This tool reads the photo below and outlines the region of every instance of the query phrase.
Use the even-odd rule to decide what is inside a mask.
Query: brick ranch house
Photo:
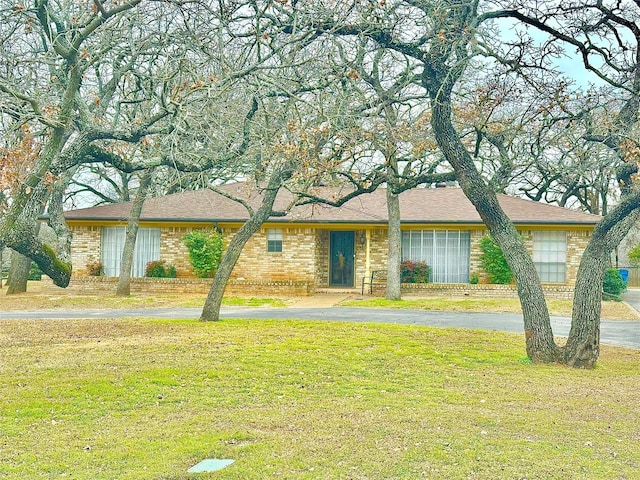
[[[373,270],[385,270],[387,261],[387,210],[385,188],[357,197],[338,208],[319,204],[294,207],[285,217],[272,217],[247,243],[233,273],[228,289],[277,293],[306,293],[325,288],[359,288]],[[479,242],[487,232],[477,212],[459,188],[417,188],[400,194],[402,229],[402,259],[426,262],[432,269],[432,284],[406,287],[427,289],[433,294],[457,292],[468,295],[488,282],[481,268]],[[177,268],[178,282],[193,275],[182,239],[191,230],[218,228],[227,243],[248,217],[245,207],[211,190],[185,192],[147,200],[142,211],[136,249],[133,277],[143,277],[146,263],[160,259]],[[554,206],[499,194],[499,202],[523,236],[547,290],[564,297],[571,296],[581,255],[599,217]],[[131,202],[67,211],[65,217],[73,233],[72,258],[74,269],[73,283],[107,281],[88,277],[87,265],[99,261],[104,265],[105,278],[118,276],[122,248]],[[223,187],[254,205],[259,203],[260,193],[242,182]],[[280,192],[275,209],[288,205],[292,198],[288,192]],[[513,290],[513,286],[488,286],[479,294],[488,295],[486,288]],[[323,190],[325,199],[338,194],[338,189]],[[468,285],[473,276],[479,276],[480,285]]]

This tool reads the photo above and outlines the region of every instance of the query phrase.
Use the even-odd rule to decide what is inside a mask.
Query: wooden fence
[[[626,266],[617,268],[620,270],[628,270],[628,277],[627,286],[631,288],[640,288],[640,267]]]

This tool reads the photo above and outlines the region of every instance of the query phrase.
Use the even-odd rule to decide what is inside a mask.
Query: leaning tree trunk
[[[201,321],[215,321],[219,320],[219,313],[226,285],[241,253],[244,246],[251,237],[270,216],[270,209],[264,209],[260,208],[256,212],[238,231],[233,237],[228,246],[222,258],[218,269],[214,277],[212,285],[204,305],[200,318]]]
[[[400,209],[399,196],[393,190],[390,183],[387,188],[388,227],[388,253],[387,276],[386,299],[391,300],[400,300],[401,298],[401,234]]]
[[[31,259],[17,252],[13,251],[11,256],[11,260],[8,279],[7,282],[7,289],[6,294],[8,295],[12,294],[23,293],[27,291],[27,286],[31,263]]]
[[[571,328],[567,342],[563,350],[562,361],[570,366],[584,368],[591,368],[595,367],[599,354],[601,303],[604,272],[609,263],[610,259],[601,252],[596,252],[586,247],[578,272],[574,293],[573,307]]]
[[[126,231],[125,242],[122,255],[118,282],[116,292],[116,296],[130,296],[130,291],[131,277],[137,234],[139,225],[139,220],[147,193],[149,187],[151,183],[153,170],[151,169],[144,172],[130,212]]]
[[[595,367],[599,355],[602,290],[605,269],[610,265],[611,254],[640,216],[638,208],[640,201],[640,194],[633,194],[624,200],[597,225],[583,254],[577,275],[574,296],[571,329],[562,356],[562,362],[573,367],[586,368],[591,368]]]
[[[515,278],[523,314],[527,355],[532,361],[541,363],[557,361],[561,352],[555,343],[545,298],[534,264],[515,227],[498,203],[496,195],[485,184],[472,159],[462,143],[451,121],[451,88],[454,83],[446,84],[434,80],[423,77],[430,93],[432,112],[431,123],[437,143],[446,159],[454,169],[459,183],[465,194],[475,207],[491,234],[503,251]],[[431,73],[439,74],[435,70]]]
[[[292,175],[291,165],[287,164],[272,174],[265,192],[260,206],[249,218],[232,238],[222,258],[203,308],[200,318],[201,321],[218,321],[220,310],[225,288],[244,246],[251,237],[273,213],[273,206],[280,188],[285,180]]]
[[[29,272],[30,274],[32,259],[13,250],[12,254],[7,285],[7,295],[21,293],[27,292]],[[41,225],[39,221],[35,226],[35,235],[38,237]]]

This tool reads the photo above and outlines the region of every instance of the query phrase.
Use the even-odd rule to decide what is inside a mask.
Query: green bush
[[[146,265],[145,272],[145,277],[158,278],[175,278],[177,274],[175,266],[172,265],[167,267],[164,261],[159,260],[150,262]]]
[[[639,243],[633,247],[628,253],[627,256],[631,265],[636,267],[640,266],[640,243]]]
[[[431,269],[424,261],[416,262],[408,260],[401,263],[401,283],[430,283]]]
[[[626,289],[626,284],[622,278],[618,270],[613,268],[608,268],[605,272],[603,283],[603,292],[612,296],[617,297]],[[605,295],[605,300],[609,296]]]
[[[497,284],[508,284],[512,280],[513,275],[501,249],[496,243],[492,237],[486,235],[480,242],[480,248],[482,252],[480,256],[481,265],[488,275],[490,283]]]
[[[43,273],[39,267],[35,262],[31,262],[30,270],[28,276],[28,280],[41,280]]]
[[[204,278],[210,278],[214,276],[219,266],[222,257],[223,249],[223,243],[222,234],[212,230],[205,231],[199,230],[194,230],[188,234],[182,239],[189,251],[189,256],[190,262],[197,276]]]
[[[175,266],[174,265],[170,265],[167,269],[166,274],[167,272],[167,278],[176,278],[177,276],[177,271]]]

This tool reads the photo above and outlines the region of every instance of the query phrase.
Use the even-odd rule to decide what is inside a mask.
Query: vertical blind
[[[423,261],[431,268],[431,281],[437,283],[468,283],[469,279],[470,251],[470,232],[454,230],[411,230],[402,232],[402,260]]]
[[[137,235],[131,276],[136,277],[144,277],[146,266],[151,261],[159,260],[160,256],[160,228],[139,228]],[[102,234],[101,257],[105,275],[115,277],[119,276],[120,272],[121,259],[125,241],[126,231],[126,227],[102,227]]]

